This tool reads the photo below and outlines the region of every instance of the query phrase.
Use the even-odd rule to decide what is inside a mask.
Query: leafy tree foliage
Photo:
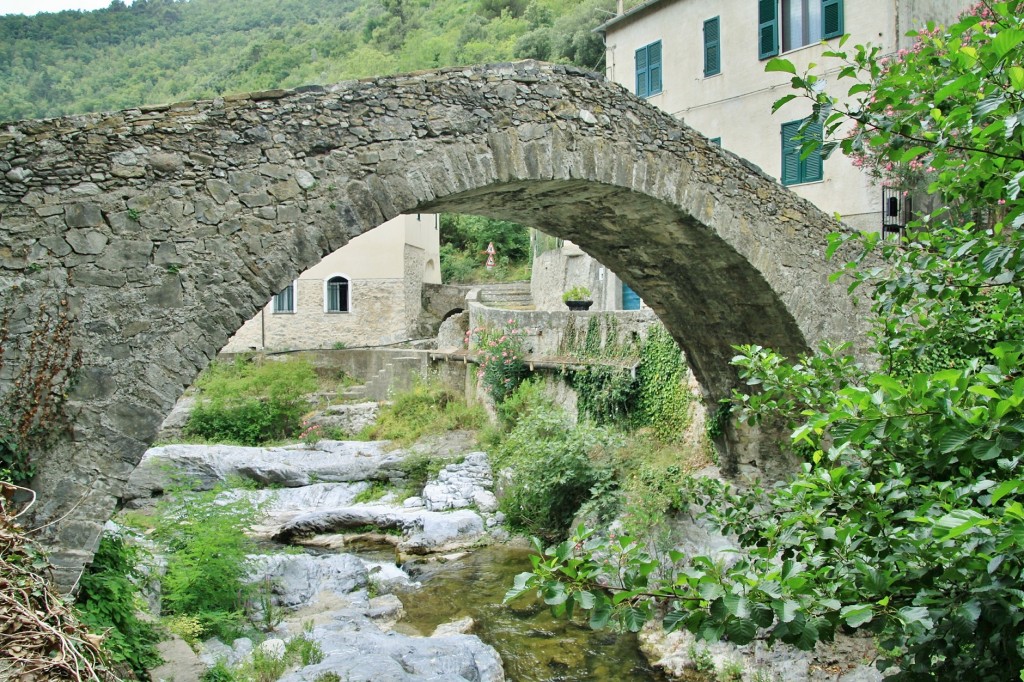
[[[440,225],[442,278],[446,282],[474,281],[482,276],[480,271],[487,258],[486,250],[491,243],[496,248],[495,261],[499,270],[513,273],[517,269],[522,269],[529,264],[531,255],[529,228],[512,222],[462,214],[441,214]]]
[[[533,0],[524,15],[530,23],[530,30],[519,38],[515,48],[518,57],[529,58],[553,62],[570,63],[596,71],[603,71],[605,64],[605,48],[601,37],[592,30],[609,19],[615,4],[610,0],[587,0],[561,10],[557,9],[559,5]]]
[[[870,45],[844,51],[845,39],[830,56],[844,61],[839,78],[854,80],[842,99],[828,93],[823,80],[812,73],[799,74],[787,59],[772,60],[767,69],[791,73],[797,93],[776,104],[801,96],[810,99],[819,120],[846,153],[879,155],[882,166],[921,163],[940,207],[911,225],[912,240],[881,242],[867,235],[832,236],[829,251],[855,254],[845,269],[852,291],[870,295],[880,368],[873,371],[851,360],[842,344],[793,362],[760,347],[743,347],[735,360],[742,378],[760,391],[735,397],[744,420],[787,419],[793,427],[793,448],[807,460],[793,479],[768,490],[737,491],[714,481],[690,482],[687,497],[701,503],[721,529],[735,536],[745,552],[730,564],[720,557],[672,555],[673,564],[661,565],[631,538],[604,539],[581,529],[573,539],[535,556],[533,572],[521,575],[508,598],[535,588],[558,611],[588,610],[593,626],[616,620],[633,631],[664,606],[666,628],[686,628],[703,638],[744,644],[759,636],[808,649],[844,630],[867,630],[877,636],[889,680],[1006,680],[1024,673],[1024,603],[1020,589],[1024,550],[1024,307],[1020,298],[1024,271],[1024,202],[1020,197],[1024,168],[1024,5],[1015,1],[979,4],[947,29],[921,31],[913,48],[888,60]],[[929,351],[955,329],[967,330],[976,343],[959,343],[936,363]]]
[[[31,16],[0,16],[0,120],[34,118],[212,97],[225,93],[338,82],[347,79],[457,65],[532,57],[596,68],[603,66],[603,45],[590,30],[607,17],[593,11],[594,6],[608,8],[611,0],[449,0],[248,0],[244,3],[213,0],[136,0],[129,6],[116,0],[107,9],[91,12],[69,11]],[[543,27],[547,46],[544,50],[528,49],[518,41],[526,34]]]

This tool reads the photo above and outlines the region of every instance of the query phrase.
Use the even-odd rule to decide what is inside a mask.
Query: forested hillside
[[[31,16],[0,16],[0,120],[46,117],[213,97],[225,93],[336,82],[348,79],[464,64],[531,58],[570,63],[596,70],[603,70],[604,50],[600,37],[591,30],[609,17],[616,0],[136,0],[129,6],[114,0],[109,8],[93,12],[69,11]]]

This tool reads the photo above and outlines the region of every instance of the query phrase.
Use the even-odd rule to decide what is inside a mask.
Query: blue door
[[[622,284],[622,306],[623,310],[639,310],[641,306],[641,300],[638,294],[634,291],[624,282]]]

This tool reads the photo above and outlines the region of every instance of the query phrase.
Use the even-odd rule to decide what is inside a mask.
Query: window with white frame
[[[346,277],[342,275],[335,275],[325,280],[325,311],[329,313],[345,313],[350,312],[350,280]]]
[[[841,36],[844,31],[844,21],[843,0],[758,0],[759,58],[765,59],[779,54],[780,50],[784,52],[832,38]]]
[[[296,287],[295,281],[273,297],[273,313],[294,313],[296,309],[296,298],[295,293]]]

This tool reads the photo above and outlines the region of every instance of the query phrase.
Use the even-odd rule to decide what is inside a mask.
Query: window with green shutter
[[[706,77],[719,74],[721,70],[720,29],[720,17],[715,17],[705,21],[703,26],[704,48],[704,76]]]
[[[842,0],[822,0],[822,31],[823,39],[827,39],[841,37],[844,32],[843,9],[843,4]]]
[[[636,50],[635,55],[636,79],[636,94],[641,97],[647,97],[658,94],[662,91],[662,45],[660,40]]]
[[[843,0],[758,0],[759,59],[766,59],[780,53],[816,43],[824,39],[829,39],[841,36],[844,31],[844,21]]]
[[[822,139],[822,127],[820,122],[812,122],[803,132],[801,137],[800,128],[804,123],[804,119],[783,123],[781,130],[782,146],[782,166],[781,181],[783,185],[792,185],[823,180],[823,165],[820,147],[802,158],[802,147],[804,139],[813,138]]]
[[[758,0],[759,51],[759,59],[765,59],[779,54],[778,29],[778,0]]]

